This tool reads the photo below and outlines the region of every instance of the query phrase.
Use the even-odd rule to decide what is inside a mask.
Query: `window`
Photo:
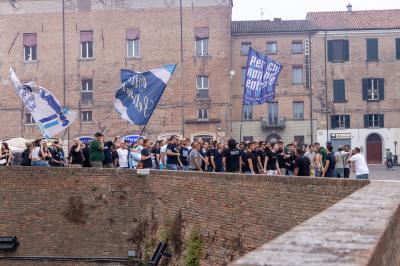
[[[24,60],[27,61],[36,61],[37,59],[37,37],[36,33],[24,33],[23,36],[24,56]]]
[[[292,71],[292,83],[295,84],[302,84],[303,82],[303,67],[301,66],[293,66]]]
[[[268,102],[268,124],[271,125],[278,125],[278,103],[276,102]]]
[[[367,61],[377,61],[378,59],[378,39],[367,39]]]
[[[267,53],[270,54],[276,54],[277,52],[277,42],[267,42]]]
[[[243,111],[242,116],[244,120],[252,120],[253,118],[253,105],[243,105]]]
[[[332,40],[328,41],[328,61],[333,62],[340,62],[349,61],[349,41],[347,40]]]
[[[140,30],[138,29],[127,29],[126,33],[127,47],[127,57],[130,58],[136,58],[140,57]]]
[[[25,124],[35,124],[34,118],[33,117],[31,113],[25,113]]]
[[[197,97],[200,98],[208,98],[208,86],[209,88],[208,81],[208,76],[198,76],[197,79]]]
[[[196,55],[199,56],[206,56],[210,53],[208,53],[209,39],[209,28],[207,27],[196,27],[194,30],[195,34],[195,38],[196,42],[195,46],[196,48]]]
[[[333,80],[333,94],[334,102],[338,103],[342,103],[345,102],[345,81],[343,80]]]
[[[368,101],[376,101],[383,100],[384,98],[384,79],[380,78],[367,78],[369,79],[364,79],[362,80],[363,100]]]
[[[250,46],[251,48],[252,43],[250,42],[242,42],[241,44],[241,48],[240,52],[242,56],[247,56],[249,51]]]
[[[299,120],[304,119],[304,102],[293,102],[293,119]]]
[[[331,118],[331,127],[332,129],[337,128],[350,128],[350,115],[332,115]]]
[[[247,67],[242,67],[241,71],[242,70],[241,74],[242,72],[241,81],[241,85],[244,86],[245,84],[246,77],[247,71]]]
[[[139,39],[135,40],[127,40],[127,54],[128,58],[139,58],[140,56],[140,43]]]
[[[382,114],[368,114],[364,115],[364,126],[365,128],[374,127],[384,127],[384,115]]]
[[[92,111],[82,111],[81,114],[81,121],[84,122],[92,122]]]
[[[292,53],[295,54],[299,54],[303,53],[303,48],[302,41],[292,41]]]
[[[298,143],[296,144],[304,144],[304,135],[300,135],[298,136],[294,136],[294,141]]]
[[[207,120],[208,118],[208,109],[204,108],[200,108],[199,110],[198,108],[198,119],[201,120]]]
[[[93,100],[93,81],[90,79],[83,79],[85,80],[81,80],[81,100],[86,101]]]
[[[93,31],[81,31],[80,34],[81,52],[81,59],[88,59],[93,58]]]
[[[395,44],[396,48],[396,59],[399,60],[400,60],[400,38],[396,38]]]

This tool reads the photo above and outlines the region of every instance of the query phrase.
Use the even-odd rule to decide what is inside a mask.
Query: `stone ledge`
[[[305,222],[238,260],[230,265],[237,266],[262,265],[275,266],[318,265],[345,266],[369,266],[400,265],[400,227],[399,223],[400,211],[400,182],[374,181],[371,184],[355,192],[346,198]]]
[[[350,187],[361,188],[369,184],[370,180],[358,180],[350,179],[328,178],[301,177],[293,176],[278,176],[256,175],[250,175],[231,173],[221,173],[195,172],[171,171],[163,170],[165,171],[151,170],[149,176],[142,178],[150,178],[155,175],[160,176],[164,176],[180,178],[207,178],[215,180],[219,180],[241,182],[246,182],[248,181],[266,183],[277,183],[306,186],[327,186]],[[26,175],[31,175],[41,173],[48,173],[61,174],[65,178],[64,174],[68,174],[66,178],[70,178],[84,176],[96,177],[113,176],[136,176],[136,170],[113,168],[114,169],[82,168],[61,168],[53,167],[49,168],[41,167],[26,167],[14,166],[1,169],[4,174],[8,173],[22,177]]]

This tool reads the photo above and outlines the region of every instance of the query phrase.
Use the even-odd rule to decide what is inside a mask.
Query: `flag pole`
[[[243,112],[244,108],[243,99],[242,102],[242,109],[241,113],[240,128],[240,133],[239,142],[243,141],[242,140],[242,132],[243,116]]]

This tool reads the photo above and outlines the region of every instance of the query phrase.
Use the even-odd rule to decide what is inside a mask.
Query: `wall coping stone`
[[[274,266],[295,266],[299,265],[316,266],[324,265],[333,266],[352,266],[377,265],[374,260],[379,257],[378,261],[382,259],[387,261],[383,254],[375,254],[381,249],[382,245],[387,248],[390,244],[384,242],[388,233],[392,231],[394,226],[398,226],[400,211],[400,182],[394,181],[372,181],[370,185],[366,186],[301,224],[231,264],[235,266],[263,265]]]

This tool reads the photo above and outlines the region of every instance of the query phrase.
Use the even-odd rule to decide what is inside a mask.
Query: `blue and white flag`
[[[155,108],[167,85],[169,79],[173,73],[176,67],[175,63],[160,68],[144,72],[137,72],[121,69],[121,80],[122,84],[116,93],[115,96],[114,106],[117,112],[126,120],[133,124],[139,125],[143,125],[147,124]]]
[[[283,67],[280,63],[274,61],[270,58],[263,54],[259,53],[250,47],[249,50],[247,62],[247,69],[246,73],[244,90],[243,99],[243,104],[248,105],[258,105],[273,100],[275,96],[275,87],[280,73]]]
[[[36,124],[45,138],[51,138],[64,130],[77,118],[77,114],[67,108],[62,108],[60,104],[53,94],[42,87],[38,86],[33,82],[21,84],[13,69],[10,67],[10,78],[17,93],[21,98],[25,107],[31,114]]]

